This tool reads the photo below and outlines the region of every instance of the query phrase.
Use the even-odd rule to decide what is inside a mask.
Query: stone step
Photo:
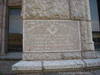
[[[88,69],[92,69],[91,70],[95,68],[100,68],[100,58],[96,58],[98,59],[88,59],[80,60],[82,59],[76,60],[62,60],[48,61],[21,61],[12,66],[12,70],[18,72],[48,72],[51,71],[49,72],[56,71],[68,71],[66,72],[73,71],[83,71]]]

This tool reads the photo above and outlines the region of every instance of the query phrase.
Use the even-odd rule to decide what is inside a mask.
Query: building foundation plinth
[[[62,60],[48,61],[21,61],[13,65],[12,70],[18,73],[30,73],[39,72],[37,73],[46,72],[73,72],[77,71],[78,72],[91,71],[96,69],[100,69],[100,58],[96,59],[86,59],[80,60],[82,59],[76,60]]]

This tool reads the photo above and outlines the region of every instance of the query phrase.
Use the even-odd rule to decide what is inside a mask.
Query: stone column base
[[[21,61],[17,63],[12,66],[12,70],[16,72],[17,73],[35,73],[50,72],[63,72],[61,71],[65,72],[69,72],[80,71],[78,72],[83,71],[85,71],[99,69],[100,67],[100,58],[96,58],[98,59],[86,59],[80,60],[82,59],[76,60],[57,60],[53,61],[55,60],[51,61]]]

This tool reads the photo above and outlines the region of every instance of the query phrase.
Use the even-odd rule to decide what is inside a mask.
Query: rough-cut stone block
[[[96,67],[100,67],[100,58],[96,59],[87,59],[83,61],[85,62],[87,67],[92,67],[92,68]]]
[[[40,52],[42,53],[38,52],[40,53],[31,52],[27,52],[25,53],[24,51],[23,56],[23,60],[61,60],[62,58],[61,53],[46,53]]]
[[[49,70],[47,71],[51,70],[51,71],[53,70],[57,71],[62,70],[62,71],[66,70],[67,71],[72,69],[83,68],[84,66],[84,65],[83,61],[79,60],[62,60],[58,61],[43,61],[43,64],[44,70]]]
[[[65,19],[69,18],[69,0],[23,0],[23,18],[26,19]]]
[[[90,0],[85,0],[86,8],[85,6],[86,10],[86,20],[87,20],[91,21],[91,17],[90,6]]]
[[[81,50],[80,52],[76,51],[72,51],[74,52],[64,52],[62,55],[64,56],[62,58],[67,60],[68,59],[81,59],[82,58],[81,54]]]
[[[75,72],[78,71],[76,72],[81,71],[85,71],[85,69],[89,69],[90,67],[91,70],[100,66],[100,58],[96,59],[84,59],[80,60],[82,59],[76,60],[58,60],[44,61],[21,61],[14,65],[13,65],[12,69],[13,67],[13,71],[18,71],[16,72],[20,74],[21,73],[25,74],[29,73],[30,75],[30,73],[34,74],[35,72],[39,73],[50,72],[63,72],[61,71],[66,72],[71,72],[69,71],[73,72],[71,71]]]
[[[71,13],[71,18],[74,19],[86,19],[86,4],[85,0],[70,0]]]
[[[42,69],[42,63],[39,61],[21,61],[17,63],[12,66],[12,70],[15,71],[15,70],[18,71],[31,71],[29,72],[34,71],[41,71]]]
[[[87,50],[85,51],[90,50],[94,50],[94,45],[92,37],[92,31],[91,22],[82,21],[79,23],[81,23],[80,27],[81,33],[82,47],[82,50]]]
[[[24,31],[23,35],[24,39],[23,37],[23,44],[24,44],[23,48],[24,52],[63,52],[76,51],[80,51],[81,49],[80,33],[80,25],[78,21],[64,20],[24,20],[24,24],[23,28],[24,26],[23,33]]]
[[[88,38],[87,40],[88,36],[88,30],[87,26],[88,28],[87,24],[88,26],[87,22],[81,22],[80,28],[81,30],[81,36],[82,46],[82,50],[89,50],[87,48],[88,44],[87,46],[87,42]]]
[[[63,60],[72,59],[81,59],[82,58],[81,54],[81,50],[80,52],[76,51],[72,51],[74,52],[64,52],[60,53],[56,52],[58,53],[53,52],[55,53],[51,52],[53,53],[49,52],[48,53],[46,52],[24,52],[23,55],[23,60],[60,60],[65,59]]]
[[[86,59],[97,58],[96,52],[94,51],[83,51],[82,54],[83,58]]]

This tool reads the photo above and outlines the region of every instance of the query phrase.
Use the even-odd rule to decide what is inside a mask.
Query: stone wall
[[[89,0],[83,0],[85,1],[77,0],[66,0],[60,1],[60,0],[58,1],[54,0],[56,1],[50,0],[46,1],[46,0],[41,1],[41,0],[36,1],[34,0],[29,1],[25,0],[24,2],[23,0],[23,13],[24,11],[23,16],[23,18],[26,19],[39,19],[37,20],[43,19],[41,20],[46,19],[46,20],[49,19],[54,19],[59,20],[59,19],[61,20],[66,19],[64,20],[71,19],[69,20],[74,19],[79,20],[77,19],[86,20],[90,20],[90,16],[88,8],[89,4],[88,3]]]
[[[32,35],[34,34],[32,33],[30,33],[32,28],[33,31],[34,27],[31,27],[31,23],[34,24],[39,24],[37,22],[41,22],[41,26],[47,23],[47,26],[50,26],[48,21],[45,22],[43,21],[42,22],[40,20],[55,20],[53,22],[51,21],[51,24],[58,24],[60,28],[62,26],[57,23],[61,20],[63,20],[63,25],[66,27],[64,28],[69,29],[71,30],[71,26],[76,28],[76,31],[74,28],[73,33],[74,31],[78,35],[80,34],[82,37],[79,39],[77,40],[82,40],[82,44],[81,42],[82,47],[81,47],[84,52],[81,54],[80,50],[79,41],[78,43],[74,41],[76,43],[73,43],[78,45],[76,49],[79,49],[78,51],[74,52],[65,52],[65,50],[61,53],[60,54],[58,49],[56,55],[55,52],[51,52],[55,50],[52,50],[49,54],[48,52],[40,53],[41,51],[37,53],[32,52],[31,53],[32,47],[30,47],[31,49],[27,48],[30,46],[28,46],[29,44],[32,45],[30,42],[27,42],[25,46],[27,47],[23,50],[25,51],[23,54],[23,60],[39,60],[50,59],[48,60],[54,59],[52,60],[62,59],[66,60],[67,59],[72,59],[89,58],[95,58],[95,52],[91,52],[90,50],[94,50],[93,45],[92,47],[93,43],[91,37],[92,35],[90,34],[91,32],[91,30],[88,30],[87,27],[88,25],[90,28],[91,29],[90,16],[88,0],[63,0],[63,2],[60,0],[58,0],[62,2],[58,3],[60,2],[57,3],[57,0],[55,0],[55,2],[52,1],[54,0],[25,0],[25,2],[23,2],[23,19],[26,20],[39,20],[34,23],[33,23],[34,21],[24,21],[25,25],[26,24],[26,22],[30,25],[26,25],[25,26],[25,28],[28,27],[29,29],[27,29],[28,34],[31,37],[26,37],[26,35],[24,35],[25,37],[31,41],[32,37],[36,37]],[[5,41],[4,37],[5,38],[4,34],[6,34],[5,30],[7,30],[6,27],[7,25],[5,24],[6,20],[5,17],[8,17],[5,14],[7,13],[6,8],[6,7],[10,6],[11,7],[18,7],[22,5],[22,0],[8,0],[7,5],[5,5],[4,0],[0,0],[0,37],[0,55],[6,55],[4,47]],[[15,60],[10,59],[12,60],[4,59],[6,60],[0,60],[0,72],[2,72],[6,75],[11,75],[12,71],[11,70],[12,65],[16,63],[17,62],[16,58]],[[72,75],[83,74],[83,72],[75,72],[71,73],[67,72],[48,72],[50,73],[46,72],[48,73],[35,73],[33,74],[35,75],[65,75],[70,74]],[[47,30],[46,34],[51,33],[53,35],[57,33],[55,32],[59,29],[54,29],[53,33],[50,29],[48,30]],[[94,74],[96,75],[96,72],[84,72],[85,75],[89,74],[90,75]],[[72,37],[76,36],[76,41],[79,37],[75,35],[74,34],[74,32],[73,35],[73,36],[69,36],[69,38]],[[81,33],[78,32],[78,31],[80,27]],[[71,25],[67,28],[66,25],[67,25]],[[58,43],[59,43],[57,39],[55,42]],[[51,26],[52,29],[52,27],[54,28],[56,26]],[[41,29],[41,28],[38,30],[44,31],[42,30]],[[20,74],[23,75],[28,75],[26,74]],[[72,21],[74,23],[69,23]],[[66,29],[65,33],[66,32],[68,32]],[[28,5],[25,3],[29,3]],[[41,33],[42,32],[37,32],[39,33]],[[63,38],[66,40],[68,39]],[[28,40],[23,39],[26,41]],[[67,37],[69,35],[68,33]],[[88,37],[87,34],[89,34]],[[70,50],[72,49],[70,48],[69,48]],[[29,52],[26,51],[29,50]],[[30,75],[34,75],[32,74],[30,74]],[[46,27],[45,25],[44,28]],[[25,30],[26,33],[26,29]],[[37,29],[35,30],[37,31]],[[84,36],[85,34],[86,36]],[[51,38],[50,36],[49,38]],[[87,46],[88,44],[88,48]],[[20,75],[19,73],[18,75]],[[68,21],[65,21],[66,20]],[[28,31],[29,30],[29,33]],[[28,50],[25,50],[26,49]],[[99,72],[98,73],[99,75]]]
[[[54,75],[65,75],[71,72],[71,75],[79,74],[79,75],[83,74],[84,75],[88,75],[95,74],[91,71],[94,69],[97,70],[100,65],[100,60],[95,53],[94,44],[92,38],[92,33],[91,18],[90,13],[89,0],[23,0],[22,8],[23,26],[23,60],[17,63],[12,66],[12,70],[16,72],[17,74],[18,75],[43,75],[49,75],[47,74]],[[91,72],[88,72],[89,69]],[[79,72],[82,71],[84,72]],[[85,69],[85,73],[84,71]]]
[[[59,59],[57,60],[64,59],[71,59],[76,58],[74,59],[81,58],[94,58],[96,57],[94,52],[94,44],[92,40],[92,35],[91,18],[90,13],[89,0],[62,0],[64,1],[58,0],[33,0],[27,1],[29,0],[23,0],[23,39],[23,60],[46,60],[44,59],[48,60],[53,59],[51,60]],[[85,56],[89,53],[90,50],[91,56],[89,57]],[[73,56],[68,56],[71,54]]]

